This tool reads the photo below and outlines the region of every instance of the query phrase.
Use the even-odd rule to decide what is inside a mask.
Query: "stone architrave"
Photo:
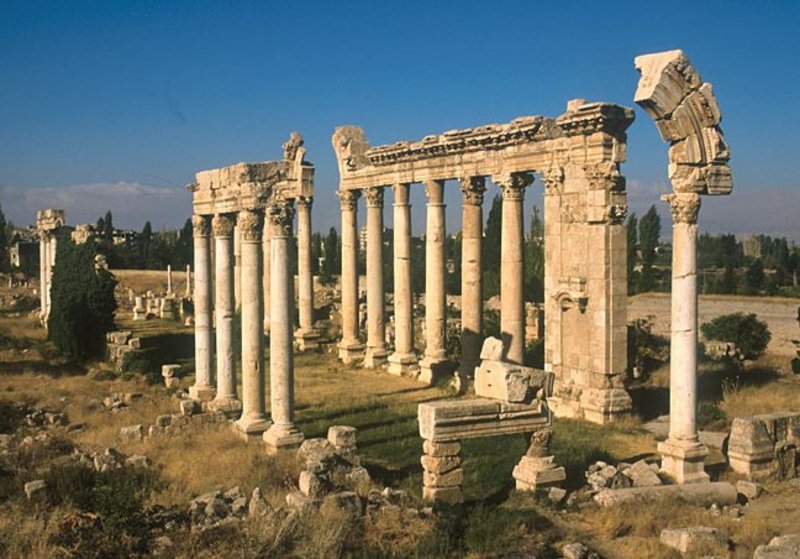
[[[211,400],[215,394],[215,389],[212,376],[212,345],[213,341],[212,322],[212,291],[211,250],[210,240],[211,230],[211,220],[208,216],[196,215],[192,217],[195,276],[194,295],[195,362],[195,382],[189,391],[192,398],[202,400]],[[141,296],[136,298],[137,310],[140,306]],[[145,310],[141,308],[140,313]]]
[[[314,327],[313,313],[314,297],[311,246],[312,239],[311,212],[313,201],[312,197],[299,197],[295,200],[297,215],[298,286],[299,328],[295,334],[295,338],[298,349],[302,351],[311,350],[319,348],[319,335]]]
[[[340,191],[338,193],[340,200],[342,219],[342,232],[341,236],[342,248],[341,262],[342,314],[342,339],[339,345],[339,359],[346,363],[351,363],[363,357],[364,353],[364,346],[359,339],[358,302],[358,277],[357,264],[358,256],[357,203],[360,196],[360,191]]]
[[[483,228],[483,218],[482,205],[486,188],[484,177],[469,177],[461,179],[462,201],[462,264],[461,287],[462,302],[461,307],[461,359],[457,375],[457,389],[462,393],[466,388],[467,381],[474,377],[475,368],[479,365],[482,342],[482,320],[483,308],[481,260]]]
[[[704,82],[685,54],[679,50],[637,56],[634,63],[641,75],[634,99],[652,118],[663,140],[670,143],[668,172],[674,193],[663,197],[670,205],[673,221],[673,231],[670,362],[670,427],[668,439],[657,446],[662,458],[662,470],[680,483],[702,482],[710,479],[704,470],[704,460],[709,451],[699,441],[696,422],[697,402],[697,280],[696,276],[697,218],[701,203],[700,195],[725,195],[732,191],[733,184],[729,164],[730,152],[720,129],[721,115],[711,84]]]
[[[241,295],[242,373],[242,415],[235,424],[238,430],[247,437],[259,436],[268,429],[270,424],[266,414],[265,405],[264,353],[263,338],[263,297],[261,288],[262,244],[263,218],[260,212],[248,210],[240,211],[237,217],[237,224],[241,237],[241,257],[242,291]]]
[[[364,191],[366,201],[367,233],[366,259],[367,271],[367,339],[364,366],[368,368],[376,368],[385,364],[388,355],[385,338],[385,315],[383,265],[383,208],[384,192],[382,187],[374,187]]]
[[[217,214],[212,220],[212,227],[215,240],[215,313],[216,337],[216,368],[217,382],[215,398],[209,404],[210,409],[223,412],[230,417],[239,417],[242,407],[237,395],[236,368],[233,339],[233,323],[235,311],[233,270],[234,266],[233,244],[234,220],[229,214]]]
[[[393,206],[394,216],[393,224],[394,246],[393,260],[394,268],[394,307],[395,351],[388,358],[388,370],[391,374],[414,376],[419,372],[418,360],[414,347],[412,274],[411,265],[411,222],[408,184],[401,183],[393,186],[394,202]]]
[[[293,359],[292,328],[294,312],[294,302],[291,285],[290,253],[294,208],[290,202],[277,197],[268,208],[267,215],[272,227],[271,254],[270,302],[271,306],[270,347],[270,391],[272,424],[262,437],[269,451],[299,447],[305,437],[294,424],[294,366]]]
[[[524,238],[523,205],[525,188],[533,182],[533,175],[521,173],[510,173],[493,176],[493,182],[501,188],[502,194],[501,268],[501,318],[501,336],[506,351],[505,360],[512,363],[522,364],[524,360],[525,344],[524,262]]]
[[[446,334],[445,255],[445,245],[446,231],[445,226],[444,181],[429,180],[425,184],[427,199],[426,238],[425,324],[426,330],[426,346],[423,358],[420,362],[420,371],[419,380],[427,384],[432,384],[436,378],[440,377],[447,364],[445,349]]]

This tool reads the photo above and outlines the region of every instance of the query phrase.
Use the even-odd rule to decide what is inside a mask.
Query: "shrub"
[[[720,316],[701,326],[701,331],[704,337],[708,340],[732,343],[736,345],[740,359],[755,359],[763,354],[771,338],[771,334],[766,323],[757,319],[755,314],[732,313],[727,315]]]
[[[653,333],[654,317],[650,316],[644,318],[638,318],[628,324],[627,349],[628,366],[632,369],[636,367],[643,376],[656,368],[662,363],[666,361],[666,350],[668,343],[664,338]]]
[[[57,245],[57,255],[53,275],[51,292],[52,306],[48,324],[48,339],[52,341],[60,353],[71,359],[83,360],[102,355],[105,349],[105,334],[114,328],[114,313],[116,306],[114,291],[116,281],[111,273],[104,269],[95,269],[95,245],[91,241],[81,245],[76,245],[65,235],[61,235]]]

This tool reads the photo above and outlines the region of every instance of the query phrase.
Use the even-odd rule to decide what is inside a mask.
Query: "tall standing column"
[[[483,216],[482,207],[485,189],[485,177],[468,177],[461,180],[461,188],[463,197],[462,208],[462,261],[461,294],[462,298],[461,311],[461,362],[456,379],[457,389],[464,392],[468,379],[474,378],[474,370],[479,365],[482,339],[482,311],[483,307],[481,269],[482,232]]]
[[[46,325],[49,292],[48,281],[49,260],[48,249],[48,233],[43,230],[39,230],[40,243],[39,252],[40,276],[40,320]]]
[[[242,291],[241,295],[242,375],[242,414],[235,426],[246,436],[260,436],[270,426],[265,410],[265,394],[263,330],[263,298],[260,280],[262,273],[262,242],[263,220],[262,215],[256,211],[245,210],[238,213],[237,226],[240,234]]]
[[[270,387],[272,426],[262,436],[270,451],[299,446],[305,437],[294,425],[294,381],[292,331],[294,308],[291,284],[293,280],[289,263],[294,209],[290,201],[276,200],[268,207],[268,217],[272,227],[270,297],[271,308],[270,347]]]
[[[240,308],[241,300],[241,231],[235,224],[233,233],[234,259],[234,279],[233,283],[234,287],[234,309],[237,310]]]
[[[195,382],[189,391],[191,398],[202,400],[209,400],[213,398],[215,393],[212,378],[212,321],[211,310],[212,298],[210,234],[211,222],[209,216],[196,215],[192,216],[195,276],[194,299],[195,359]],[[187,285],[189,280],[187,272]]]
[[[242,405],[237,396],[237,389],[233,343],[234,297],[234,262],[233,245],[234,221],[229,215],[219,214],[212,219],[212,226],[215,239],[215,301],[217,388],[215,399],[208,404],[211,410],[224,412],[233,417],[238,417]]]
[[[393,186],[394,199],[393,212],[393,233],[394,249],[393,256],[395,351],[388,358],[388,372],[398,375],[415,375],[419,370],[416,354],[414,350],[412,277],[411,264],[411,222],[409,198],[409,184],[401,183]]]
[[[314,295],[311,246],[312,240],[311,215],[311,209],[314,199],[310,197],[299,197],[295,200],[297,213],[297,242],[298,264],[298,286],[299,328],[295,334],[298,349],[302,351],[315,349],[319,348],[319,336],[314,327],[313,312]]]
[[[45,318],[45,323],[47,326],[52,307],[52,287],[53,273],[55,266],[57,254],[57,235],[56,230],[49,232],[47,244],[47,254],[48,258],[47,265],[47,274],[46,272],[47,283],[46,287],[47,295],[46,300],[47,302]]]
[[[419,380],[430,384],[441,374],[446,367],[445,341],[446,337],[445,248],[445,205],[443,201],[444,180],[429,180],[424,183],[427,197],[426,236],[426,286],[425,301],[426,347],[424,357],[420,364],[421,370]]]
[[[264,299],[264,323],[263,328],[265,333],[269,335],[270,327],[270,292],[271,250],[271,226],[268,219],[264,219],[264,223],[262,247],[263,259],[262,291]]]
[[[386,348],[385,337],[385,316],[383,262],[383,206],[384,192],[382,186],[365,189],[367,212],[367,243],[366,252],[367,280],[367,344],[364,366],[370,368],[378,367],[386,363],[388,353]]]
[[[697,219],[701,203],[699,194],[691,193],[675,193],[662,198],[670,204],[673,222],[670,364],[670,427],[668,439],[657,446],[662,456],[662,470],[680,483],[707,482],[709,477],[704,470],[704,459],[708,454],[708,450],[699,440],[696,423],[697,401],[697,281],[696,262],[697,240]]]
[[[501,336],[505,352],[505,360],[512,363],[522,364],[524,360],[525,340],[524,263],[523,265],[524,238],[523,206],[525,187],[533,182],[532,175],[525,173],[510,173],[497,177],[493,177],[493,181],[502,189],[501,273]]]
[[[358,273],[357,269],[358,249],[357,216],[357,203],[361,191],[349,190],[341,190],[337,192],[340,199],[342,218],[342,230],[341,239],[342,245],[341,268],[341,291],[342,339],[339,345],[339,358],[345,363],[350,363],[363,357],[364,347],[359,338],[358,305]]]

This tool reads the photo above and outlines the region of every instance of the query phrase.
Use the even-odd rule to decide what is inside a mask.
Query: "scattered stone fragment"
[[[584,545],[580,543],[572,543],[565,545],[562,549],[562,554],[564,559],[588,559],[589,555],[589,549]]]
[[[182,399],[179,404],[180,408],[181,415],[186,416],[191,416],[196,414],[200,412],[200,405],[198,401],[191,399]]]
[[[24,484],[24,489],[26,496],[29,501],[43,501],[46,495],[46,482],[42,479],[29,482]]]
[[[143,455],[134,455],[129,457],[125,461],[125,465],[133,467],[141,467],[145,468],[150,466],[150,459]]]
[[[256,487],[253,491],[248,507],[247,515],[251,517],[258,516],[262,516],[268,511],[268,505],[262,495],[260,488]]]
[[[337,451],[346,450],[355,450],[357,445],[357,428],[350,426],[331,426],[328,430],[327,440],[330,442]]]
[[[728,537],[717,528],[700,526],[676,529],[665,529],[661,531],[660,539],[661,543],[666,546],[676,550],[682,554],[693,553],[697,551],[702,547],[705,552],[708,548],[717,549],[727,549],[729,544]]]
[[[120,436],[122,440],[130,442],[141,442],[144,437],[144,428],[142,424],[133,425],[120,428]]]
[[[343,491],[341,492],[332,493],[323,498],[323,506],[332,506],[337,509],[342,511],[352,518],[356,518],[360,516],[362,512],[361,502],[360,499],[356,493],[351,491]]]
[[[563,501],[566,496],[567,492],[565,489],[558,487],[552,487],[548,489],[548,498],[553,504],[558,505]]]
[[[644,460],[640,460],[627,468],[621,468],[624,475],[630,478],[633,487],[650,487],[664,484],[654,468]]]
[[[753,559],[797,559],[800,555],[800,534],[787,535],[775,537],[770,541],[768,545],[762,545],[758,546],[754,554]]]

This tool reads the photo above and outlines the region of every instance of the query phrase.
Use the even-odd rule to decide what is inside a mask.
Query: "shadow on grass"
[[[55,378],[70,376],[77,376],[85,374],[87,370],[84,366],[73,362],[67,362],[63,363],[34,360],[20,360],[22,361],[4,362],[1,369],[3,375],[15,375],[28,373],[33,374],[43,374]]]
[[[193,370],[194,344],[194,337],[192,333],[186,332],[180,333],[164,333],[142,338],[142,349],[157,368],[164,364],[179,362],[186,365],[191,365]]]

